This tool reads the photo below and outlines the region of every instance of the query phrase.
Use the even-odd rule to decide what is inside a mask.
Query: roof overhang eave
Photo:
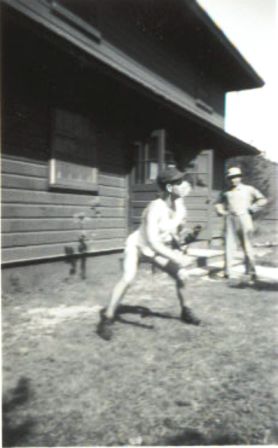
[[[257,148],[241,140],[235,136],[227,132],[223,129],[205,120],[198,117],[192,115],[188,116],[188,111],[181,111],[187,118],[195,122],[200,128],[200,134],[202,134],[202,137],[200,141],[203,147],[204,148],[211,148],[222,157],[227,158],[246,155],[251,155],[255,156],[261,154],[261,151]]]
[[[261,154],[261,151],[257,148],[245,142],[230,134],[223,130],[221,134],[216,137],[216,142],[214,146],[215,151],[221,155],[226,158],[237,157],[235,156],[251,155],[255,156]]]
[[[194,12],[205,26],[217,40],[219,44],[224,50],[228,52],[240,69],[242,70],[245,80],[242,85],[242,87],[233,88],[230,90],[241,90],[257,88],[265,86],[265,81],[259,75],[249,63],[242,55],[224,33],[211,18],[204,8],[195,0],[183,0],[188,8],[188,5]],[[240,82],[237,83],[239,86]]]
[[[204,136],[204,144],[212,149],[218,151],[225,157],[232,157],[236,155],[256,155],[260,153],[258,149],[246,143],[227,133],[220,127],[199,115],[195,113],[177,99],[175,95],[172,96],[167,93],[159,86],[154,86],[149,79],[143,80],[141,74],[138,70],[132,70],[133,67],[127,66],[124,64],[119,64],[119,56],[115,54],[116,58],[112,58],[102,54],[93,46],[87,44],[73,35],[68,30],[59,28],[59,22],[49,20],[49,16],[45,16],[41,13],[40,9],[36,10],[36,4],[32,3],[33,8],[29,8],[28,3],[24,0],[4,0],[4,2],[13,7],[19,12],[22,13],[66,41],[80,49],[96,60],[105,67],[112,73],[116,74],[118,78],[129,83],[133,88],[138,89],[145,94],[152,97],[157,101],[181,115],[185,118],[195,123],[200,131]]]

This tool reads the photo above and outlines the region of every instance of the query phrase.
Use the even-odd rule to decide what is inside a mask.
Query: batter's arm
[[[149,243],[151,247],[156,253],[156,254],[164,257],[178,264],[183,265],[185,261],[182,252],[178,250],[174,250],[164,244],[161,240],[159,229],[159,220],[164,218],[161,214],[159,208],[154,206],[155,207],[150,207],[145,223],[146,228],[145,229],[147,238]]]

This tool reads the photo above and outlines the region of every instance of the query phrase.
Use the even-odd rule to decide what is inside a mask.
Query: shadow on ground
[[[16,418],[15,414],[18,407],[26,404],[30,398],[31,393],[30,388],[30,382],[27,378],[23,377],[18,380],[16,387],[4,395],[2,405],[2,437],[3,447],[10,447],[23,444],[30,431],[36,422],[32,419],[28,418],[20,423],[15,423]]]
[[[155,326],[132,321],[122,317],[123,315],[128,314],[138,315],[142,318],[154,317],[164,319],[170,319],[179,320],[179,318],[166,313],[155,312],[151,310],[147,307],[142,306],[120,305],[117,311],[116,320],[122,323],[142,327],[148,329],[153,329]]]
[[[251,284],[246,281],[239,281],[229,285],[230,288],[243,289],[247,288],[254,289],[260,291],[278,291],[278,282],[273,282],[271,283],[264,281],[257,280],[254,284]]]
[[[240,445],[246,442],[241,438],[235,434],[231,433],[227,433],[220,431],[211,437],[205,435],[198,431],[193,429],[187,428],[177,433],[177,434],[159,442],[158,445],[163,446],[212,446],[219,445],[217,446],[230,445]]]

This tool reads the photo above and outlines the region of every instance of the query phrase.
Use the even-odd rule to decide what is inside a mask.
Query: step
[[[211,263],[208,267],[208,272],[211,273],[222,271],[224,270],[224,266],[225,266],[224,260],[219,260],[221,261],[216,261]],[[242,265],[242,260],[238,259],[234,259],[232,262],[232,266],[235,266]]]
[[[278,268],[276,267],[263,266],[257,265],[256,268],[256,272],[259,279],[259,280],[267,282],[272,282],[276,284],[277,284],[278,280]],[[239,275],[243,275],[245,270],[243,265],[239,263],[237,267],[236,265],[234,272]]]
[[[224,276],[224,260],[219,260],[221,261],[210,261],[209,265],[208,265],[201,267],[193,267],[187,271],[189,277],[201,277],[206,276],[212,274],[219,274],[220,276]],[[232,264],[234,266],[242,265],[242,262],[239,260],[234,260]]]
[[[208,275],[209,272],[207,268],[194,267],[192,268],[187,270],[187,273],[189,277],[202,277]]]
[[[196,263],[198,267],[205,267],[209,266],[213,263],[218,262],[224,262],[224,250],[209,249],[193,248],[189,248],[187,253],[191,256],[196,257]]]
[[[185,256],[189,256],[192,260],[192,261],[188,267],[189,270],[193,272],[194,270],[194,275],[201,275],[202,273],[207,274],[209,268],[216,266],[218,262],[223,268],[224,262],[224,251],[220,250],[211,249],[203,248],[189,248]],[[149,258],[143,256],[140,261],[140,265],[145,264],[151,266],[152,273],[156,272],[157,268],[153,266]],[[122,254],[119,259],[121,267],[122,269],[123,258]]]

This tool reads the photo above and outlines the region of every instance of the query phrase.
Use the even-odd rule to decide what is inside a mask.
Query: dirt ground
[[[242,282],[228,287],[226,280],[190,279],[188,283],[188,298],[195,312],[203,320],[200,328],[184,324],[179,319],[179,309],[172,281],[163,273],[151,274],[149,269],[143,267],[136,282],[126,297],[114,329],[114,338],[109,342],[103,341],[95,333],[99,309],[107,303],[108,293],[117,277],[67,281],[54,287],[3,295],[2,304],[3,394],[4,446],[103,446],[144,445],[192,445],[269,444],[278,442],[276,425],[278,381],[277,368],[277,284],[259,284],[251,288]]]

